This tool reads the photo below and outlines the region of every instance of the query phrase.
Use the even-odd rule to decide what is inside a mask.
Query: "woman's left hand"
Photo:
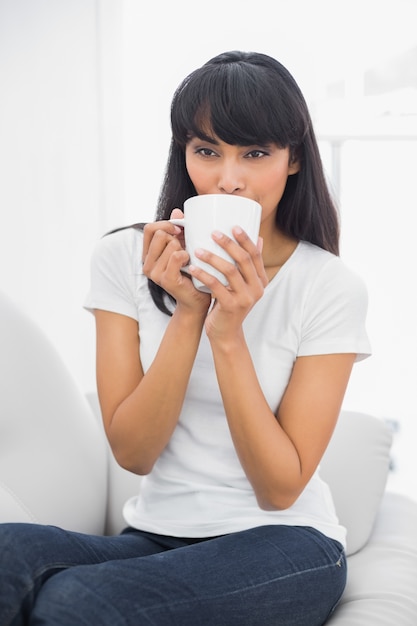
[[[235,227],[232,231],[236,241],[222,233],[216,232],[212,235],[217,244],[225,250],[235,262],[234,264],[207,250],[200,250],[196,256],[222,273],[226,278],[228,286],[221,285],[220,281],[204,270],[194,266],[190,266],[190,273],[206,285],[210,290],[215,303],[206,319],[205,328],[210,340],[225,340],[234,336],[240,332],[243,321],[256,302],[261,298],[268,281],[262,258],[262,239],[258,238],[257,246],[241,228]]]

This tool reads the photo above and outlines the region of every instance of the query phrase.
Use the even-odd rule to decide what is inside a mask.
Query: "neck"
[[[293,253],[299,241],[282,233],[279,229],[269,230],[266,233],[261,231],[260,236],[263,238],[263,248],[262,255],[265,268],[268,275],[268,270],[273,271],[275,268],[275,273],[280,269]]]

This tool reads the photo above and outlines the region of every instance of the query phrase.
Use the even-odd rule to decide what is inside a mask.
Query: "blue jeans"
[[[22,625],[79,626],[314,626],[323,625],[342,595],[346,581],[346,560],[340,544],[307,527],[265,526],[210,539],[189,539],[170,537],[129,529],[117,536],[103,537],[70,532],[55,527],[30,524],[0,524],[0,626]]]

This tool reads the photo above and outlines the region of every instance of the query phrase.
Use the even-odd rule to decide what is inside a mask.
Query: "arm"
[[[243,333],[242,322],[252,306],[262,295],[266,282],[257,253],[243,235],[235,233],[240,248],[225,236],[219,241],[237,261],[238,269],[219,261],[205,251],[203,258],[228,275],[229,289],[225,289],[200,270],[192,270],[200,279],[209,283],[217,302],[207,317],[205,325],[213,353],[217,377],[233,441],[242,466],[252,485],[260,506],[265,509],[285,509],[293,504],[315,471],[334,429],[355,358],[355,354],[341,354],[301,357],[296,360],[289,383],[276,416],[271,410],[262,392]]]
[[[95,311],[97,343],[97,385],[105,431],[116,460],[122,467],[138,474],[148,473],[170,438],[177,423],[195,356],[199,343],[205,317],[186,313],[177,309],[171,319],[152,365],[144,376],[139,356],[138,323],[126,316],[99,310]],[[186,336],[188,341],[178,341]]]
[[[253,487],[260,507],[268,510],[289,508],[298,497],[316,469],[329,441],[337,420],[355,356],[351,354],[341,354],[297,358],[292,375],[276,417],[267,404],[259,385],[243,336],[240,341],[229,345],[212,344],[218,378],[229,426],[237,453],[247,476]]]
[[[180,229],[166,221],[148,225],[145,229],[143,253],[143,272],[163,286],[177,299],[177,307],[169,322],[155,358],[145,375],[140,361],[138,323],[130,317],[102,310],[95,310],[97,345],[97,385],[105,430],[115,457],[122,467],[139,474],[148,473],[170,438],[178,420],[211,297],[196,291],[192,286],[190,279],[181,276],[180,269],[188,257],[176,235]]]

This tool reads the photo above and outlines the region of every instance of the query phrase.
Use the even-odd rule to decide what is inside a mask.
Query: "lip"
[[[214,195],[229,196],[234,197],[245,198],[259,203],[257,204],[261,204],[259,200],[250,196],[238,193],[231,193],[221,192],[217,190],[213,192],[207,191],[209,192],[203,192],[201,193],[197,192],[197,195]]]

